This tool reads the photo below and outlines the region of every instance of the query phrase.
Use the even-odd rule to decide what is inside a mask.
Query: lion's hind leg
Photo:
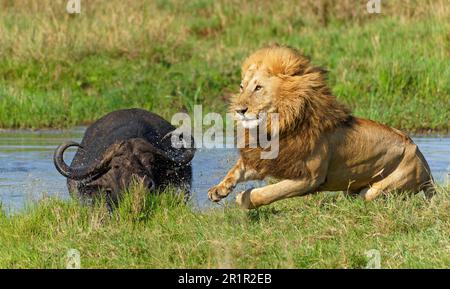
[[[382,179],[373,183],[360,191],[359,195],[365,200],[369,201],[374,199],[382,193],[386,194],[395,191],[401,191],[413,193],[417,193],[424,190],[425,196],[429,197],[433,195],[435,191],[434,183],[428,165],[418,150],[416,145],[412,145],[407,151],[405,156],[394,171]]]
[[[359,193],[359,196],[363,199],[367,201],[370,201],[374,199],[384,192],[383,191],[383,190],[377,187],[371,186],[372,187],[367,187],[362,189]]]
[[[384,178],[378,181],[373,183],[366,187],[360,190],[359,195],[362,198],[367,201],[370,201],[382,194],[386,194],[390,193],[394,191],[408,191],[414,193],[419,191],[417,184],[414,179],[410,176],[406,170],[402,170],[400,166],[398,169],[394,170],[391,174]]]
[[[404,190],[408,183],[407,178],[404,173],[399,167],[390,174],[384,178],[371,184],[367,187],[360,190],[359,195],[362,198],[367,201],[370,201],[382,194],[387,194],[393,191],[398,190]]]

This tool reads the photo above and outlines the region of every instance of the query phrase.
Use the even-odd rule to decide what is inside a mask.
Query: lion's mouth
[[[261,114],[257,117],[256,115],[251,114],[243,116],[244,115],[236,114],[236,116],[237,120],[241,123],[243,127],[247,129],[251,129],[256,127],[262,123],[265,119],[265,114]]]

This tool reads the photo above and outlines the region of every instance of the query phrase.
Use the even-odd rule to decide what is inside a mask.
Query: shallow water
[[[83,134],[84,128],[77,128],[69,132],[53,131],[40,131],[36,132],[20,131],[0,132],[0,201],[6,209],[13,211],[22,208],[27,202],[40,199],[44,196],[57,196],[67,200],[69,196],[66,186],[66,179],[55,170],[52,160],[53,150],[64,140],[80,141]],[[200,207],[215,206],[207,198],[207,189],[218,183],[237,159],[237,149],[198,149],[193,162],[193,176],[192,187],[194,203]],[[450,137],[415,137],[414,140],[426,158],[431,168],[434,177],[437,182],[442,184],[447,181],[450,170]],[[257,185],[257,183],[240,184],[235,191],[242,190]],[[74,149],[67,153],[66,161],[69,162],[74,153]]]

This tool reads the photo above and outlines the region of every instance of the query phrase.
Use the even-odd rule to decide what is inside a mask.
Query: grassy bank
[[[382,3],[382,14],[370,16],[366,11],[366,1],[317,1],[209,1],[205,0],[173,1],[126,1],[112,0],[82,1],[82,14],[69,16],[65,11],[66,1],[5,1],[0,2],[0,128],[18,128],[63,127],[91,122],[109,111],[127,107],[142,107],[156,112],[170,119],[173,112],[181,110],[191,111],[194,104],[204,104],[204,110],[224,111],[226,100],[230,93],[237,91],[239,80],[239,66],[244,57],[261,45],[276,42],[297,47],[312,58],[314,63],[330,69],[330,84],[338,98],[352,107],[356,115],[371,118],[408,131],[448,131],[450,82],[449,53],[450,9],[444,0],[430,1],[389,1]]]
[[[419,196],[391,196],[366,203],[360,200],[340,195],[333,196],[324,194],[282,201],[255,211],[243,211],[232,205],[204,211],[196,210],[168,194],[157,197],[145,197],[145,192],[137,186],[126,197],[111,217],[102,204],[92,208],[81,207],[77,203],[54,200],[44,200],[20,213],[9,216],[0,214],[0,268],[64,268],[66,264],[66,254],[69,249],[78,249],[81,256],[81,268],[121,268],[125,267],[138,268],[317,268],[364,268],[369,260],[365,253],[372,249],[379,250],[382,268],[450,268],[450,249],[448,241],[450,237],[450,189],[441,189],[430,203]]]

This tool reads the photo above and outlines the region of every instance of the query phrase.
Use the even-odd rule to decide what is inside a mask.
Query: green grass
[[[194,104],[204,104],[203,111],[225,112],[227,97],[238,90],[240,64],[247,55],[261,46],[275,42],[296,47],[312,58],[313,63],[330,69],[329,83],[338,99],[348,104],[355,114],[412,132],[449,132],[450,61],[449,54],[450,8],[445,0],[402,0],[382,1],[381,15],[367,15],[365,8],[366,1],[341,0],[271,1],[202,0],[170,1],[155,0],[139,1],[106,0],[82,1],[82,15],[68,15],[65,11],[66,0],[16,1],[0,1],[0,128],[57,128],[90,123],[110,111],[122,108],[139,107],[154,111],[169,119],[175,111],[192,111]],[[380,250],[382,268],[450,268],[450,190],[442,187],[430,203],[418,196],[389,196],[368,203],[341,195],[322,194],[284,201],[253,211],[243,211],[232,205],[201,211],[184,204],[169,194],[147,197],[140,187],[129,192],[111,217],[101,203],[92,208],[82,207],[77,202],[48,199],[30,205],[21,212],[9,215],[0,209],[0,268],[60,268],[66,266],[66,253],[71,247],[80,251],[82,267],[218,268],[222,267],[245,268],[360,268],[367,264],[366,250]]]
[[[365,0],[356,5],[354,1],[293,1],[223,1],[203,0],[181,1],[135,1],[103,0],[82,2],[82,15],[69,16],[65,11],[66,1],[43,0],[30,3],[7,1],[0,2],[0,116],[0,128],[24,128],[61,127],[90,123],[106,113],[119,108],[140,107],[154,111],[169,119],[173,113],[181,110],[192,111],[194,104],[203,104],[205,112],[211,111],[224,112],[228,95],[238,90],[240,64],[247,55],[262,45],[275,42],[297,47],[312,58],[313,63],[330,69],[330,84],[336,96],[351,107],[356,115],[373,119],[398,128],[414,132],[428,130],[445,133],[449,127],[450,64],[448,32],[450,28],[449,8],[445,1],[389,1],[383,4],[381,15],[370,15],[365,12]]]
[[[68,249],[77,249],[81,256],[81,268],[275,268],[364,268],[369,260],[365,253],[372,249],[380,250],[381,268],[450,268],[450,189],[440,188],[438,194],[429,202],[419,195],[411,196],[392,195],[368,202],[341,195],[322,194],[282,201],[253,211],[244,211],[231,204],[219,208],[200,211],[167,192],[159,196],[147,196],[141,186],[135,186],[125,196],[118,208],[110,216],[102,203],[92,208],[84,207],[73,201],[67,202],[54,199],[43,200],[19,213],[8,215],[3,212],[0,216],[0,268],[65,268]]]

